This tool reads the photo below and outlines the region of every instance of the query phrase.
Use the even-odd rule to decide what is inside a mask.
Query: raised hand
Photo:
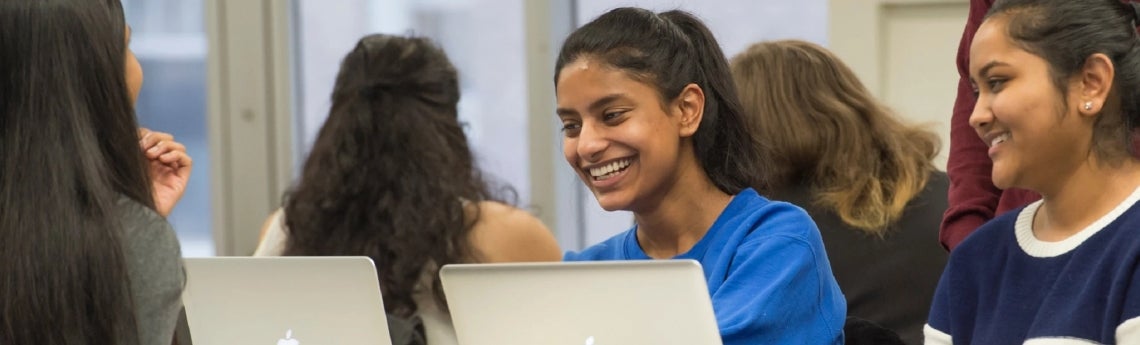
[[[145,128],[139,128],[140,146],[148,161],[148,170],[153,186],[153,196],[158,213],[165,217],[169,215],[186,190],[192,168],[192,159],[186,152],[185,146],[175,141],[171,134],[152,131]]]

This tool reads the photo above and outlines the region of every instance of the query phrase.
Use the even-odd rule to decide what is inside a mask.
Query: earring
[[[1093,106],[1092,102],[1086,102],[1084,105],[1084,110],[1089,111],[1090,109],[1091,111]]]

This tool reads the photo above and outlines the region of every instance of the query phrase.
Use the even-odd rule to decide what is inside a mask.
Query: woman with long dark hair
[[[365,255],[375,261],[387,313],[398,316],[423,318],[428,344],[452,344],[456,342],[438,275],[438,268],[450,263],[529,261],[558,261],[562,254],[551,233],[536,217],[496,200],[477,168],[457,113],[459,88],[457,72],[442,50],[426,39],[376,34],[364,37],[343,61],[333,92],[331,110],[305,163],[299,183],[288,193],[283,210],[270,217],[256,255]]]
[[[0,344],[170,344],[181,303],[180,299],[184,278],[175,232],[156,210],[156,194],[166,214],[181,195],[190,167],[189,157],[163,134],[150,135],[139,131],[132,105],[143,80],[140,67],[127,45],[130,35],[119,0],[17,0],[0,2],[0,282]],[[147,150],[158,147],[147,156],[140,152],[140,146]]]

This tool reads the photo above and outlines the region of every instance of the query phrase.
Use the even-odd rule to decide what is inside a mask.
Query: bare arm
[[[471,231],[470,240],[477,253],[477,261],[487,263],[561,261],[562,252],[550,230],[537,218],[522,210],[496,202],[480,202],[478,206],[479,210],[479,219]]]

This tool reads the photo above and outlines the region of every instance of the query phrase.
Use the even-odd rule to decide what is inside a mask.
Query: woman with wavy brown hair
[[[428,39],[377,34],[363,37],[343,61],[333,90],[331,110],[305,162],[300,180],[287,194],[283,209],[268,219],[264,237],[255,255],[340,256],[370,256],[376,265],[386,311],[400,318],[422,318],[428,344],[456,344],[437,270],[441,266],[454,263],[539,261],[559,261],[562,254],[551,232],[534,216],[497,200],[478,170],[457,113],[459,86],[457,72],[443,51]]]
[[[931,163],[940,148],[937,134],[903,122],[872,96],[851,70],[829,51],[812,43],[800,41],[774,41],[755,44],[731,60],[731,67],[745,110],[762,145],[758,150],[771,166],[765,187],[774,199],[789,201],[806,209],[819,226],[836,277],[848,301],[848,315],[870,320],[898,332],[907,343],[921,343],[923,326],[939,276],[948,257],[938,243],[939,222],[946,207],[947,176]]]

